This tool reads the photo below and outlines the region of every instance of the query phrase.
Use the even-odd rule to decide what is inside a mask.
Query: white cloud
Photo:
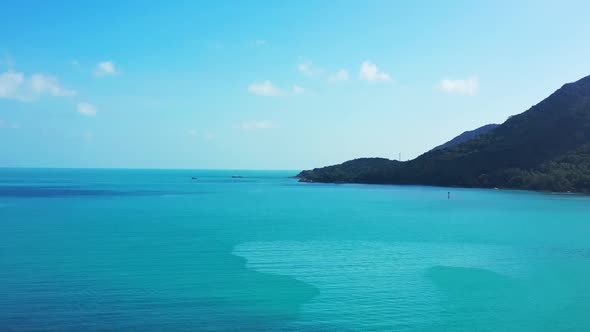
[[[235,127],[242,130],[249,131],[254,130],[267,129],[276,128],[276,124],[273,123],[269,121],[246,121],[248,122],[243,122],[236,125]]]
[[[345,69],[340,69],[335,72],[331,73],[323,68],[313,65],[311,61],[307,61],[297,64],[297,70],[304,75],[310,77],[318,77],[326,80],[330,82],[345,81],[349,79],[349,72]]]
[[[306,75],[310,75],[311,73],[311,63],[307,62],[303,63],[301,63],[297,65],[297,67],[298,71]]]
[[[118,70],[116,69],[115,64],[111,61],[105,61],[103,62],[99,62],[96,66],[94,72],[95,76],[100,77],[108,76],[112,76],[118,74]]]
[[[8,71],[0,74],[0,98],[19,99],[19,91],[25,80],[24,74],[23,73]]]
[[[248,86],[248,91],[252,93],[257,95],[268,96],[278,96],[282,94],[282,92],[278,87],[274,86],[272,82],[268,80],[260,83],[253,83]]]
[[[88,116],[95,116],[98,112],[97,108],[93,105],[89,103],[83,102],[81,102],[77,104],[77,110],[81,115]]]
[[[299,63],[297,66],[297,70],[301,73],[305,75],[310,77],[314,77],[322,75],[324,72],[324,70],[320,68],[314,66],[310,61],[306,61],[306,62]]]
[[[202,137],[203,140],[208,141],[214,140],[217,137],[211,132],[206,132],[202,134],[199,134],[199,131],[192,129],[190,129],[186,131],[186,133],[187,135],[193,137]]]
[[[282,96],[297,95],[301,95],[305,93],[305,89],[303,87],[295,85],[290,89],[282,89],[276,86],[270,81],[266,80],[267,81],[253,83],[248,86],[248,90],[250,93],[262,96]]]
[[[329,81],[334,82],[341,81],[345,81],[349,79],[349,75],[348,71],[344,69],[341,69],[337,71],[328,78]]]
[[[91,132],[86,132],[82,133],[82,138],[86,141],[92,141],[94,138],[94,134]]]
[[[0,128],[6,128],[15,129],[19,129],[20,127],[21,126],[15,123],[11,123],[7,121],[0,119]]]
[[[479,89],[479,81],[477,77],[471,77],[466,79],[445,79],[441,80],[440,85],[440,89],[445,92],[462,94],[469,95],[473,95],[477,93]]]
[[[13,99],[21,101],[30,101],[38,99],[41,95],[47,95],[57,97],[64,97],[76,95],[76,91],[62,87],[56,77],[49,75],[37,73],[28,78],[21,72],[8,71],[0,74],[0,98]]]
[[[261,47],[266,45],[267,43],[267,41],[265,40],[255,40],[253,43],[254,46],[257,47]]]
[[[68,89],[61,87],[56,77],[50,75],[38,74],[34,74],[31,78],[31,88],[35,94],[47,94],[58,97],[65,96],[72,96],[77,93],[73,90]]]
[[[292,94],[294,95],[298,95],[305,94],[305,92],[306,92],[304,88],[296,85],[292,87]]]
[[[361,63],[359,74],[359,79],[364,80],[371,82],[387,82],[391,81],[390,75],[382,71],[380,71],[376,64],[372,63],[369,61],[365,61]]]

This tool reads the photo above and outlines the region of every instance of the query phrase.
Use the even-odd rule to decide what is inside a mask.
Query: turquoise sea
[[[0,331],[99,331],[110,330],[159,331],[203,330],[303,331],[590,331],[590,197],[514,191],[402,186],[311,184],[288,178],[297,171],[90,170],[66,169],[0,169]]]

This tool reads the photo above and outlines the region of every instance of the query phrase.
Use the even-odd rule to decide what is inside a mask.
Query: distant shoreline
[[[544,194],[566,196],[579,196],[590,197],[590,192],[557,191],[537,190],[518,188],[501,188],[479,187],[451,186],[423,184],[403,184],[381,183],[348,182],[325,182],[309,180],[300,177],[297,175],[288,178],[298,179],[302,183],[329,184],[345,185],[346,184],[371,185],[380,186],[417,187],[447,188],[450,189],[474,189],[496,191],[503,191],[520,192]]]

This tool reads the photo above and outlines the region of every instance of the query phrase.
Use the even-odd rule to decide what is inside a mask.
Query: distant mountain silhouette
[[[401,162],[378,158],[363,158],[332,166],[302,172],[297,176],[303,181],[396,184],[419,184],[424,185],[528,189],[534,190],[590,192],[590,75],[573,83],[566,84],[542,101],[525,112],[511,117],[507,121],[495,128],[461,143],[429,151],[413,160]]]
[[[433,150],[441,149],[451,147],[475,138],[480,135],[484,134],[498,127],[498,124],[488,124],[473,130],[464,132],[458,136],[447,142],[432,149]]]

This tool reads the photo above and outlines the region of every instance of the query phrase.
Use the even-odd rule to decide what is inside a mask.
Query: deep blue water
[[[0,169],[0,331],[42,330],[126,330],[149,331],[206,330],[316,330],[477,331],[590,331],[590,197],[509,191],[404,186],[338,185],[300,183],[287,177],[298,172],[273,171]]]

